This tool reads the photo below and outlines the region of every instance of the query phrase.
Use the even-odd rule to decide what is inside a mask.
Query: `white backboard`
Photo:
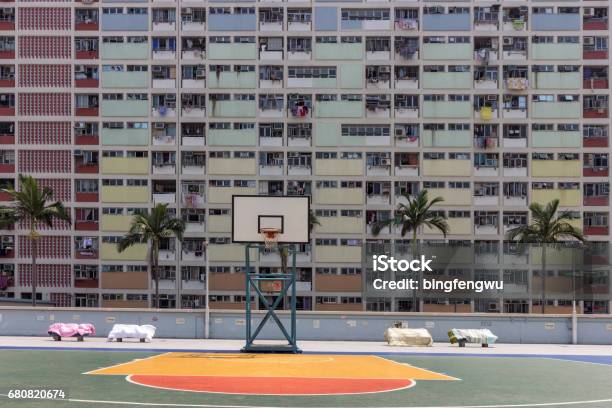
[[[261,228],[277,228],[281,231],[278,236],[278,243],[310,243],[309,221],[310,201],[309,196],[276,196],[254,195],[233,195],[232,200],[232,242],[241,243],[263,243],[264,239],[261,233]]]

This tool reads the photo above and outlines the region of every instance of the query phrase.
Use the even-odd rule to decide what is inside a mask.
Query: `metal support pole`
[[[576,299],[572,300],[572,344],[576,345],[577,343],[578,345],[578,329],[577,327],[578,323],[577,318]]]
[[[292,270],[291,272],[292,276],[291,283],[292,287],[291,294],[292,298],[291,299],[291,340],[294,352],[297,352],[297,346],[296,323],[296,308],[297,304],[296,295],[297,275],[296,266],[296,249],[291,245],[292,259]]]
[[[245,314],[246,320],[245,324],[246,332],[246,345],[247,347],[251,346],[252,342],[251,335],[251,305],[250,301],[251,297],[251,270],[250,268],[249,245],[246,245],[245,250],[245,280],[246,286],[245,290],[246,298],[245,309],[246,313]]]
[[[205,339],[210,339],[210,319],[209,296],[209,261],[208,242],[206,241],[204,242],[205,254]]]

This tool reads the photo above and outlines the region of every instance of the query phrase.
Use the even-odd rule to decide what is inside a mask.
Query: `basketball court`
[[[90,339],[82,343],[66,341],[59,344],[47,338],[31,339],[14,338],[0,343],[22,346],[0,346],[0,407],[133,407],[137,406],[198,407],[420,407],[459,408],[568,407],[604,408],[612,406],[612,357],[605,347],[565,346],[497,345],[489,349],[473,348],[460,349],[441,344],[432,348],[414,349],[388,347],[381,343],[317,343],[315,348],[308,342],[301,342],[304,354],[266,354],[228,353],[228,349],[237,348],[237,342],[192,340],[188,341],[163,340],[165,350],[153,349],[161,343],[106,343],[101,339]],[[26,387],[66,390],[68,400],[62,401],[19,401],[6,399],[7,390]],[[201,344],[200,350],[185,349],[195,344]],[[220,352],[210,349],[210,345],[223,348]]]

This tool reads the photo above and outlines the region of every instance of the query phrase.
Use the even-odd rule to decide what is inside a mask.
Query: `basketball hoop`
[[[280,231],[280,229],[276,228],[260,228],[260,232],[264,240],[265,248],[269,250],[276,248]]]

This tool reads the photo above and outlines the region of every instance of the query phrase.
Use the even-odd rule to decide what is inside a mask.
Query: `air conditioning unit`
[[[197,69],[195,73],[196,78],[205,78],[206,74],[205,69]]]
[[[83,65],[76,65],[75,68],[75,73],[84,73],[85,71],[85,66]]]
[[[595,43],[595,38],[593,37],[584,37],[583,41],[584,45],[594,45]]]
[[[81,129],[85,128],[85,123],[83,122],[75,122],[74,127],[76,129]]]
[[[390,73],[390,66],[381,66],[379,69],[379,73]]]
[[[406,132],[405,133],[405,128],[395,128],[395,136],[397,137],[401,137],[405,136]]]
[[[188,8],[184,8],[183,11],[184,14],[191,14],[192,12],[192,10],[189,6]]]
[[[384,158],[380,160],[381,165],[385,166],[389,166],[391,163],[391,159],[389,158]]]
[[[162,66],[154,66],[152,70],[154,72],[162,72]]]
[[[166,93],[165,98],[168,101],[172,101],[176,100],[176,95],[174,94],[167,94]]]
[[[503,40],[503,44],[506,45],[512,45],[514,42],[514,38],[510,37],[504,37]]]
[[[165,124],[160,122],[156,122],[158,123],[155,123],[154,128],[157,129],[165,129]]]
[[[199,276],[199,280],[202,282],[206,281],[205,280],[205,274],[200,274]]]
[[[491,101],[496,101],[497,99],[497,95],[486,95],[486,100]]]
[[[497,303],[489,303],[488,308],[489,311],[496,311],[498,310],[498,306]]]
[[[585,17],[593,17],[595,15],[594,8],[592,7],[585,7],[583,13]]]
[[[80,157],[84,155],[83,150],[75,150],[74,152],[74,156],[76,157]]]

